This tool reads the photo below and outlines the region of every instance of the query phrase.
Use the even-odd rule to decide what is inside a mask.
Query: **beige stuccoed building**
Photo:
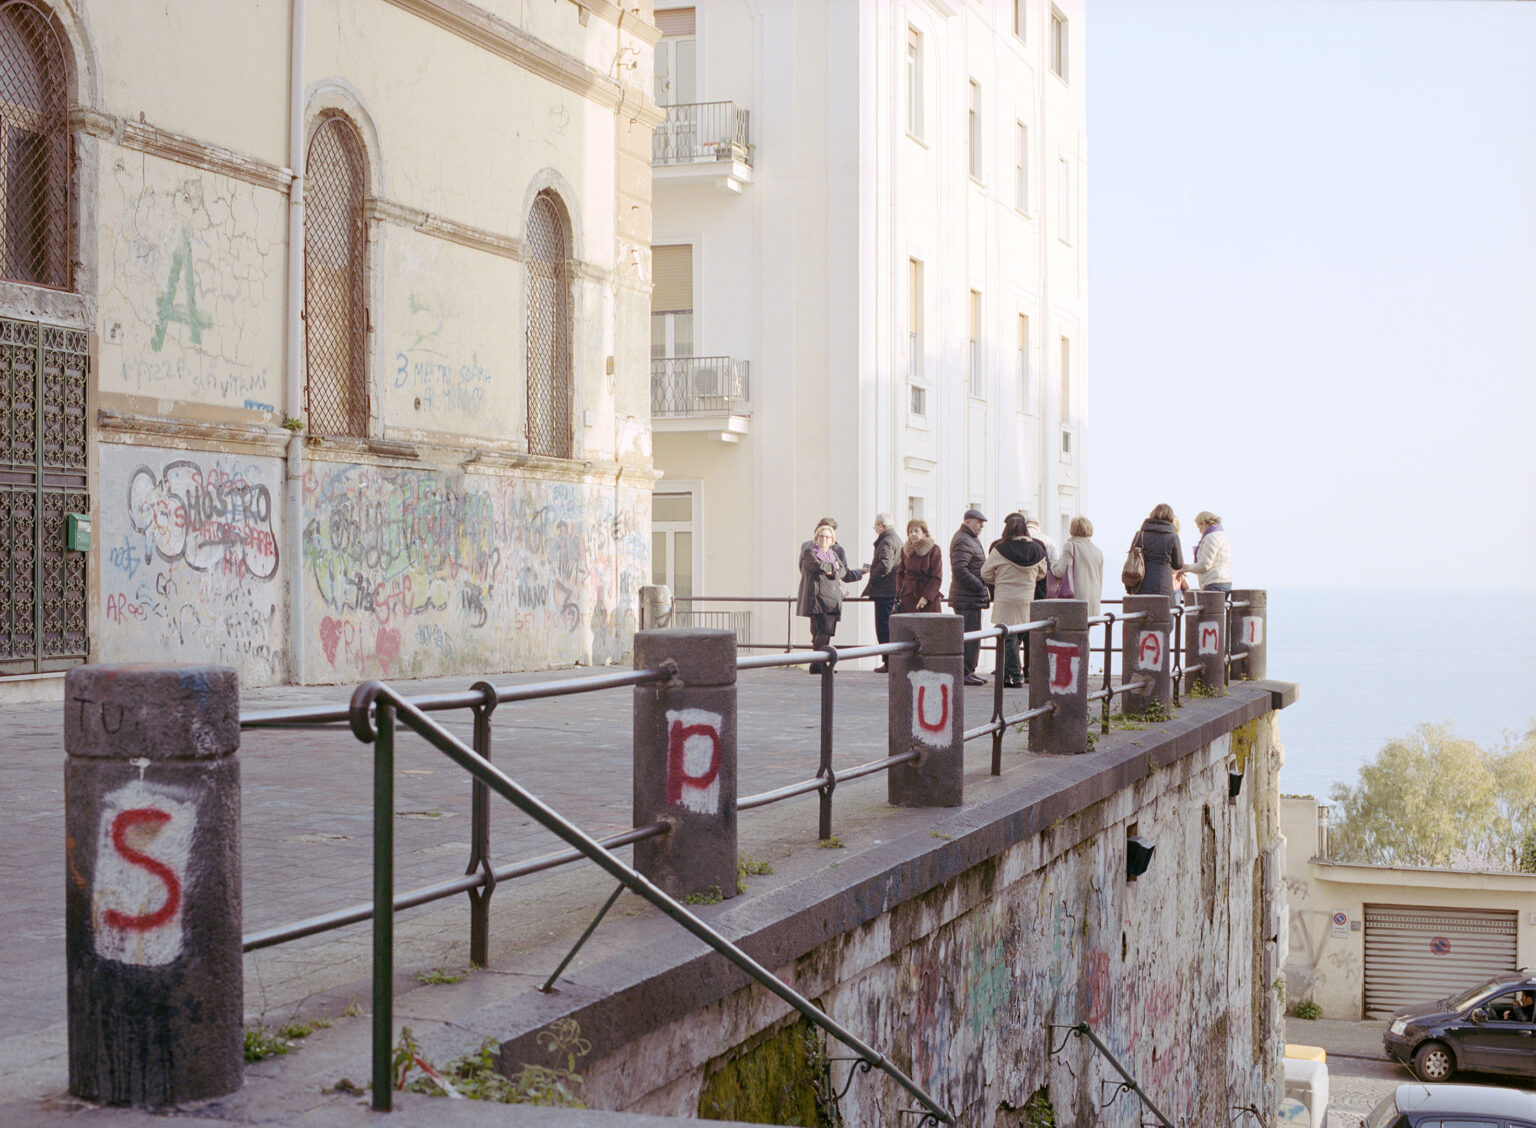
[[[232,664],[247,684],[471,673],[623,658],[650,568],[649,273],[653,26],[650,5],[593,0],[281,0],[267,3],[125,0],[21,0],[0,6],[0,128],[4,128],[0,245],[0,693],[58,695],[58,671],[81,660]]]
[[[702,0],[685,4],[658,1],[655,94],[667,117],[654,135],[655,287],[652,296],[652,398],[659,483],[653,531],[653,577],[680,595],[787,596],[795,590],[797,551],[819,517],[834,516],[853,563],[868,561],[877,513],[923,517],[944,544],[972,504],[987,512],[991,540],[1008,511],[1027,509],[1059,543],[1081,505],[1087,434],[1085,7],[1081,0],[837,0]],[[783,642],[787,623],[783,605],[756,610],[755,639]],[[846,619],[836,641],[873,640],[873,617],[867,608]],[[697,610],[745,613],[749,605],[701,603]]]

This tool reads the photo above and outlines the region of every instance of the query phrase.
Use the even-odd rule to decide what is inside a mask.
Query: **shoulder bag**
[[[1121,574],[1122,585],[1128,594],[1138,594],[1146,574],[1146,567],[1144,555],[1141,545],[1141,534],[1139,530],[1128,552]]]

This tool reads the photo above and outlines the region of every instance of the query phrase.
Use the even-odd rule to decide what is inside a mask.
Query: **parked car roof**
[[[1536,1120],[1536,1093],[1498,1086],[1447,1084],[1428,1085],[1413,1083],[1398,1086],[1395,1098],[1399,1112],[1419,1111],[1453,1113],[1479,1113]]]

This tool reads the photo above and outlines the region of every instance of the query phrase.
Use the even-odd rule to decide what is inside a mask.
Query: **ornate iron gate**
[[[87,334],[83,331],[0,318],[0,675],[60,670],[84,661],[88,650],[86,614],[86,552],[69,550],[66,544],[68,513],[89,513],[86,472],[86,384],[89,365]]]

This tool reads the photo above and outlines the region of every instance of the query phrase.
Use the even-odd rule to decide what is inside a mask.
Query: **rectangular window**
[[[981,336],[982,318],[982,303],[981,294],[973,289],[970,293],[970,326],[969,349],[970,395],[982,398],[985,394],[985,383],[984,360]]]
[[[657,104],[663,106],[691,105],[697,102],[696,83],[697,68],[696,53],[696,13],[693,7],[657,10],[654,20],[663,37],[657,44],[654,61],[654,90]]]
[[[916,259],[909,259],[909,330],[908,377],[911,389],[909,407],[911,414],[918,416],[926,416],[926,389],[922,386],[925,352],[924,315],[924,290],[923,263]]]
[[[1067,157],[1060,157],[1058,165],[1058,232],[1060,241],[1069,244],[1073,242],[1074,235],[1073,216],[1074,192],[1071,163]]]
[[[1024,123],[1018,121],[1016,125],[1015,146],[1015,206],[1018,211],[1028,214],[1029,208],[1028,156],[1028,129]]]
[[[1027,39],[1027,5],[1026,0],[1013,0],[1013,34],[1021,39]]]
[[[1069,423],[1072,417],[1072,394],[1070,340],[1064,336],[1060,339],[1060,411],[1063,424]]]
[[[691,357],[694,353],[693,314],[693,248],[691,244],[656,245],[652,249],[653,290],[652,295],[652,359]]]
[[[1051,71],[1064,81],[1068,81],[1068,28],[1066,18],[1053,7],[1051,15],[1051,42],[1050,47]]]
[[[923,135],[923,49],[922,34],[909,26],[907,53],[907,132],[920,139]]]
[[[969,174],[977,180],[982,180],[982,148],[980,110],[980,91],[978,83],[972,80],[969,84],[968,136],[969,158]]]
[[[1017,332],[1017,355],[1016,359],[1017,373],[1018,410],[1032,414],[1032,397],[1030,365],[1030,348],[1029,317],[1019,314]]]
[[[924,497],[917,495],[909,495],[907,499],[907,520],[925,520],[925,512]]]

